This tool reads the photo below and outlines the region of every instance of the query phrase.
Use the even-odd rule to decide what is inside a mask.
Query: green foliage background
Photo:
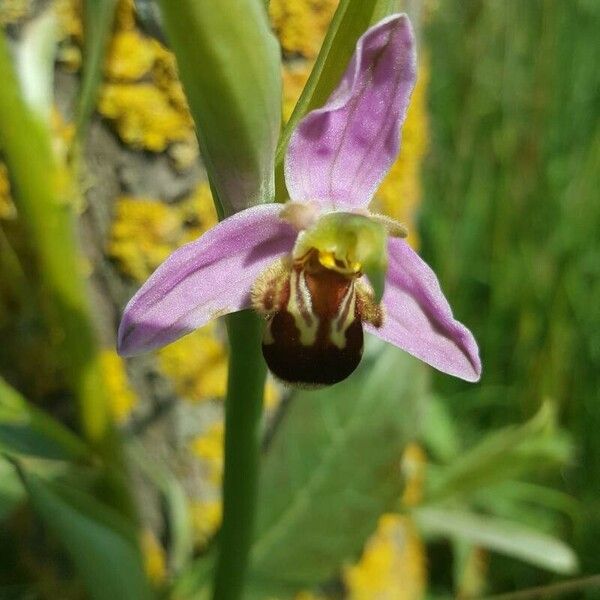
[[[470,386],[436,374],[435,386],[448,398],[451,411],[466,436],[531,415],[546,397],[557,401],[561,420],[572,433],[578,449],[574,465],[564,473],[561,485],[581,501],[573,538],[585,572],[599,571],[597,544],[600,534],[600,149],[600,74],[597,64],[600,5],[590,0],[456,2],[445,2],[424,31],[431,60],[429,99],[431,126],[430,154],[424,172],[425,198],[421,213],[422,253],[437,272],[459,318],[468,320],[479,342],[485,371],[480,386]],[[498,588],[518,585],[530,577],[514,564],[499,571]]]

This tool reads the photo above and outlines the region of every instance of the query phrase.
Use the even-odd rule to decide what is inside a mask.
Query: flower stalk
[[[266,367],[259,350],[262,333],[262,326],[257,316],[248,310],[228,316],[227,323],[230,345],[228,388],[225,407],[225,449],[223,495],[223,524],[219,535],[220,553],[216,568],[213,595],[214,600],[235,600],[241,597],[248,566],[250,549],[252,542],[256,509],[260,445],[260,427]]]

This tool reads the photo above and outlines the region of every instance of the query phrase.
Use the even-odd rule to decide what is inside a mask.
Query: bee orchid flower
[[[377,188],[399,152],[401,130],[416,77],[415,41],[407,16],[398,14],[388,17],[369,29],[359,40],[341,82],[323,107],[309,113],[298,125],[291,138],[286,155],[285,174],[290,200],[284,204],[272,203],[252,207],[225,219],[198,239],[174,252],[153,274],[127,305],[119,330],[118,352],[126,356],[152,350],[171,342],[222,315],[251,308],[266,318],[262,352],[273,375],[286,382],[309,386],[328,385],[346,378],[359,364],[363,346],[363,329],[401,348],[443,372],[471,381],[479,380],[481,369],[477,345],[470,331],[455,319],[433,271],[406,243],[404,226],[367,209]]]

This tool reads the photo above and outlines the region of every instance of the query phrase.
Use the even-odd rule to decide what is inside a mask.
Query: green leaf
[[[23,486],[13,467],[9,461],[0,458],[0,521],[9,516],[23,498],[24,494]]]
[[[580,503],[573,497],[561,491],[541,485],[523,481],[513,480],[506,480],[497,484],[478,490],[472,497],[474,506],[497,516],[504,517],[527,523],[539,529],[545,526],[548,531],[555,528],[560,523],[564,523],[564,516],[568,517],[572,523],[577,523],[581,509]]]
[[[554,537],[540,533],[533,529],[514,522],[464,511],[444,508],[426,507],[415,510],[413,514],[418,524],[426,535],[455,537],[483,547],[524,561],[560,574],[569,574],[575,572],[578,566],[577,559],[572,549],[562,541]]]
[[[459,494],[465,494],[512,477],[516,477],[524,473],[539,470],[541,464],[546,468],[564,465],[572,454],[572,445],[562,432],[556,430],[554,410],[549,404],[544,404],[538,413],[529,421],[522,425],[504,428],[488,435],[480,443],[457,458],[447,467],[430,469],[428,500],[433,501]]]
[[[128,443],[127,449],[129,457],[133,460],[142,473],[155,485],[162,495],[165,507],[165,515],[168,533],[169,562],[174,572],[179,572],[189,560],[193,552],[193,538],[191,524],[191,518],[185,490],[182,484],[168,469],[168,465],[155,461],[148,461],[144,447],[137,441],[133,440]]]
[[[219,214],[223,217],[255,204],[272,201],[274,194],[274,159],[281,118],[281,82],[279,46],[270,29],[265,8],[261,0],[221,0],[214,2],[187,0],[160,0],[161,14],[167,36],[176,56],[180,74],[197,128],[200,148]]]
[[[399,0],[341,0],[326,35],[312,71],[300,97],[282,133],[277,147],[276,166],[277,201],[285,201],[288,197],[284,182],[283,165],[288,143],[295,127],[305,114],[324,104],[339,82],[351,58],[358,38],[367,30],[370,25],[398,9]]]
[[[95,105],[102,76],[102,71],[105,54],[114,19],[117,0],[85,0],[83,5],[84,13],[84,36],[83,73],[79,95],[76,119],[76,131],[78,140],[82,141]]]
[[[174,580],[171,590],[171,597],[175,600],[207,600],[211,597],[212,581],[218,556],[217,553],[217,548],[214,544],[205,554],[191,562],[189,566]]]
[[[346,561],[356,557],[368,536],[374,531],[378,517],[398,501],[401,491],[400,462],[405,444],[416,435],[419,402],[425,396],[426,372],[422,364],[401,351],[371,338],[375,350],[367,353],[357,373],[342,383],[320,391],[300,391],[295,393],[288,411],[276,433],[262,467],[257,535],[251,554],[251,577],[254,584],[262,589],[291,589],[311,586],[332,576]]]
[[[34,510],[61,543],[73,561],[84,583],[90,598],[94,600],[144,600],[153,596],[146,578],[134,528],[116,513],[90,496],[69,486],[46,482],[42,479],[18,469],[27,490]]]
[[[54,346],[58,361],[64,368],[68,384],[78,400],[82,431],[87,438],[95,442],[107,442],[112,435],[94,327],[92,323],[87,286],[83,271],[75,233],[73,203],[71,202],[69,182],[54,155],[49,127],[26,103],[14,69],[8,42],[4,32],[0,31],[0,147],[9,172],[20,225],[23,229],[23,237],[38,275],[34,280],[44,301],[38,306],[57,342]]]
[[[436,396],[431,396],[426,405],[426,412],[423,419],[422,440],[434,458],[447,463],[459,455],[461,445],[460,436],[448,407],[448,403],[441,398]]]
[[[469,576],[473,574],[474,569],[470,568],[472,562],[473,552],[476,551],[477,547],[461,538],[454,537],[450,540],[452,551],[452,565],[453,587],[459,597],[465,596],[469,598],[478,596],[469,589],[470,585]],[[465,595],[465,586],[467,592]]]
[[[57,421],[43,411],[31,405],[15,390],[0,377],[0,450],[9,454],[17,454],[33,456],[47,459],[68,460],[84,459],[89,456],[89,449],[78,437]]]

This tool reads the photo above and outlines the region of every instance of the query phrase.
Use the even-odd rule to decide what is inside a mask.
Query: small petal
[[[118,347],[120,355],[129,356],[165,345],[203,325],[216,317],[250,307],[250,287],[258,275],[272,262],[292,249],[297,233],[290,225],[279,219],[281,204],[264,204],[245,210],[223,221],[198,239],[177,250],[158,268],[127,305],[119,328]]]
[[[341,82],[324,107],[311,112],[300,122],[291,138],[286,158],[285,170],[287,187],[293,201],[315,201],[331,208],[355,208],[367,206],[380,183],[398,154],[400,142],[400,132],[416,77],[416,59],[413,33],[407,15],[393,15],[383,20],[369,30],[358,40],[354,54]]]
[[[476,340],[468,329],[453,318],[451,309],[432,270],[410,247],[405,241],[397,238],[390,238],[388,242],[389,265],[383,304],[385,311],[383,326],[379,329],[366,325],[367,331],[401,348],[441,371],[471,382],[480,380],[481,366]]]

